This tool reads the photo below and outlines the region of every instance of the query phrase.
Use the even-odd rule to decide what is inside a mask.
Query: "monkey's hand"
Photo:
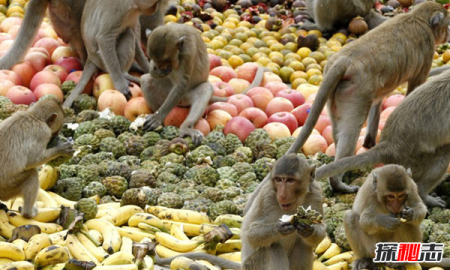
[[[414,210],[411,208],[405,208],[400,214],[400,216],[401,218],[406,220],[407,221],[411,221],[413,219],[414,215]]]
[[[296,230],[297,229],[299,235],[303,237],[310,237],[314,232],[314,227],[310,225],[303,223],[301,223],[296,226]]]
[[[68,142],[58,142],[58,143],[54,148],[58,151],[56,152],[60,155],[68,156],[72,156],[75,151],[72,146],[73,146],[72,143]]]
[[[396,217],[388,216],[387,217],[381,223],[384,228],[389,231],[394,231],[398,229],[402,222],[397,218]]]
[[[149,115],[144,123],[143,128],[144,131],[150,131],[154,130],[163,125],[163,123],[164,119],[157,113]]]
[[[279,221],[276,223],[276,227],[280,234],[285,235],[291,234],[296,230],[295,226],[292,225],[291,222],[287,222]]]
[[[184,129],[180,129],[180,137],[183,137],[190,136],[195,144],[195,145],[199,145],[201,142],[203,138],[203,135],[199,130],[191,128],[182,128]]]
[[[130,87],[133,85],[125,79],[124,79],[120,86],[119,85],[117,90],[118,90],[123,94],[124,94],[127,99],[128,100],[132,97],[131,92],[129,88]]]

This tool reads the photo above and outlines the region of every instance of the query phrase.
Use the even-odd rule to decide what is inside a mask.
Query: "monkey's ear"
[[[274,166],[274,164],[270,162],[266,162],[266,165],[269,169],[269,171],[273,171],[272,170]]]
[[[150,29],[146,29],[145,32],[145,33],[147,37],[148,39],[152,31]]]
[[[56,119],[58,115],[57,113],[54,113],[52,114],[47,118],[46,123],[49,125],[53,123]]]
[[[177,43],[177,48],[180,49],[183,47],[185,39],[186,39],[186,36],[181,36],[183,37],[180,37]]]
[[[315,179],[316,169],[316,165],[314,165],[316,164],[312,165],[308,168],[310,168],[310,177],[311,177],[310,181],[313,182]]]
[[[373,177],[373,189],[376,190],[377,188],[377,184],[378,174],[374,172],[372,173]]]
[[[408,168],[407,171],[406,171],[409,177],[412,177],[412,172],[411,168]]]
[[[442,20],[444,17],[444,13],[440,12],[435,12],[431,18],[430,21],[431,26],[434,27],[435,27],[440,24]]]

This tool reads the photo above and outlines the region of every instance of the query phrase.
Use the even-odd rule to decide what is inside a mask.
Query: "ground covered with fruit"
[[[190,138],[179,138],[179,128],[189,109],[175,108],[166,119],[164,127],[152,132],[144,132],[141,127],[146,106],[139,85],[132,86],[133,98],[129,101],[114,89],[109,74],[98,75],[75,102],[73,109],[65,109],[66,123],[58,139],[62,141],[72,141],[76,152],[72,158],[59,158],[43,166],[39,172],[40,190],[37,203],[38,215],[32,219],[25,219],[18,214],[23,202],[20,198],[4,202],[0,210],[0,269],[161,269],[153,263],[152,256],[156,253],[162,258],[193,251],[210,253],[239,263],[241,246],[240,229],[244,207],[250,195],[269,172],[271,165],[286,152],[294,140],[305,120],[323,77],[322,72],[328,58],[361,34],[361,26],[357,25],[326,38],[317,30],[310,31],[298,30],[297,26],[305,19],[301,12],[304,8],[304,0],[239,1],[234,4],[224,1],[204,1],[185,0],[175,1],[165,18],[165,23],[186,23],[198,28],[207,46],[210,59],[210,81],[214,86],[214,95],[228,97],[228,101],[213,103],[196,127],[206,135],[200,145],[194,145]],[[17,111],[26,110],[31,103],[50,94],[62,100],[69,94],[80,78],[82,67],[76,55],[58,38],[49,21],[45,18],[32,49],[25,58],[25,64],[17,65],[10,71],[0,71],[0,119],[4,120]],[[316,248],[317,259],[313,269],[350,269],[354,257],[344,233],[342,217],[345,211],[351,208],[356,194],[334,194],[327,179],[320,179],[325,198],[324,206],[328,237]],[[312,164],[322,165],[333,161],[334,146],[329,119],[325,110],[303,149],[303,155]],[[26,9],[28,0],[0,0],[0,52],[7,50],[16,36]],[[444,257],[450,257],[450,210],[433,208],[422,225],[425,242],[445,243]],[[401,86],[383,101],[380,130],[391,112],[403,100],[406,87]],[[171,269],[220,269],[206,262],[180,259],[172,263]],[[376,7],[387,16],[394,16],[410,9],[393,0]],[[254,72],[260,64],[272,72],[266,72],[261,85],[245,95],[241,94],[253,80]],[[361,186],[372,167],[346,173],[344,182]],[[448,43],[436,49],[432,67],[442,66],[450,60]],[[435,191],[450,204],[450,176]],[[363,128],[355,154],[364,152],[362,145],[365,132]],[[420,269],[419,265],[409,269]]]

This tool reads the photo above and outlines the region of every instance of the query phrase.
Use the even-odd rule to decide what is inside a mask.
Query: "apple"
[[[251,132],[255,130],[255,128],[251,121],[241,116],[236,116],[238,117],[234,117],[228,121],[224,129],[224,134],[227,135],[228,133],[232,133],[236,135],[243,143],[247,137]]]
[[[36,73],[36,72],[33,66],[30,62],[26,61],[23,62],[15,65],[10,69],[15,72],[20,76],[22,83],[22,85],[28,88],[30,87],[30,83],[33,77]]]
[[[9,40],[13,40],[12,36],[10,34],[6,33],[2,33],[4,32],[0,33],[0,44],[4,41]]]
[[[316,135],[312,134],[306,141],[302,149],[303,153],[308,156],[313,155],[319,152],[321,152],[325,153],[328,147],[328,145],[325,139],[320,135]]]
[[[109,89],[115,89],[114,86],[113,82],[109,74],[107,72],[96,77],[94,83],[93,89],[93,93],[94,97],[98,99],[102,92]]]
[[[362,136],[366,136],[368,131],[368,128],[367,127],[363,127],[365,128],[361,129],[361,131],[359,135]],[[378,142],[381,134],[381,130],[379,129],[378,128],[377,133],[376,142]]]
[[[54,73],[47,70],[48,71],[41,71],[35,74],[32,79],[30,83],[30,88],[33,92],[35,90],[38,85],[46,83],[54,84],[60,87],[61,86],[61,82],[58,76]]]
[[[37,100],[38,100],[43,96],[47,94],[51,94],[55,95],[58,99],[62,103],[64,99],[64,95],[60,87],[54,84],[49,84],[45,83],[37,86],[35,90],[33,92]]]
[[[357,142],[354,153],[355,155],[357,151],[361,148],[362,148],[363,142],[364,144],[365,136],[359,136]]]
[[[289,129],[286,125],[282,123],[272,122],[273,123],[269,123],[264,126],[263,129],[267,131],[272,141],[274,141],[277,139],[290,137],[291,135],[291,133]]]
[[[211,130],[208,123],[205,119],[201,118],[200,118],[194,126],[195,127],[193,128],[198,130],[205,136],[209,133],[210,133]]]
[[[5,52],[11,48],[14,42],[14,40],[10,39],[12,40],[6,40],[2,42],[1,41],[0,47],[0,51],[5,51]]]
[[[304,96],[305,100],[306,99],[312,94],[317,93],[317,92],[319,88],[318,86],[309,84],[302,84],[295,90],[298,91]]]
[[[67,76],[65,81],[73,81],[76,83],[78,83],[81,78],[82,74],[82,71],[74,71],[68,74],[70,75]],[[85,87],[83,93],[85,93],[89,95],[91,95],[94,82],[94,80],[92,79],[90,79],[88,84]]]
[[[46,49],[51,56],[52,54],[57,47],[59,47],[59,45],[58,41],[50,37],[45,37],[36,41],[36,43],[32,46],[35,47],[40,47]]]
[[[167,126],[173,126],[180,127],[187,117],[190,111],[190,109],[188,108],[184,108],[176,106],[169,112],[164,121],[164,125]]]
[[[46,55],[42,53],[38,52],[29,52],[31,53],[27,53],[24,59],[24,61],[29,61],[33,66],[36,72],[38,72],[42,71],[45,67],[51,63],[50,58]]]
[[[324,137],[328,144],[329,145],[333,143],[334,141],[332,130],[332,126],[330,125],[326,127],[323,130],[321,135]]]
[[[247,81],[243,79],[233,78],[228,83],[232,88],[234,91],[234,93],[241,94],[239,93],[243,93],[250,87],[250,83]]]
[[[309,113],[311,106],[312,105],[308,103],[304,103],[293,110],[291,112],[296,118],[299,126],[303,126]]]
[[[220,81],[221,82],[216,82],[211,85],[213,85],[214,93],[213,95],[219,97],[228,97],[234,94],[235,94],[235,92],[234,90],[228,83]]]
[[[317,94],[318,93],[313,93],[311,94],[306,98],[305,103],[308,103],[313,104],[316,96]]]
[[[126,103],[127,105],[127,100],[125,96],[120,92],[116,90],[105,90],[100,96],[98,99],[98,110],[101,111],[106,110],[104,109],[109,108],[117,115],[124,115],[124,110]]]
[[[251,98],[243,94],[236,94],[229,97],[228,96],[227,102],[232,104],[235,105],[239,113],[245,109],[251,107],[255,107]]]
[[[380,117],[380,121],[384,120],[385,122],[391,114],[395,109],[397,107],[389,107],[387,108],[381,112]]]
[[[261,82],[260,86],[268,87],[266,85],[270,82],[282,82],[282,79],[277,75],[271,72],[265,72],[263,76],[262,82]]]
[[[50,58],[51,55],[49,53],[45,48],[37,47],[31,47],[28,51],[27,53],[36,52],[38,52],[46,55],[46,56]]]
[[[214,102],[213,105],[212,103],[208,109],[208,113],[209,113],[215,110],[221,110],[225,111],[231,115],[233,117],[238,116],[238,111],[235,105],[225,102]]]
[[[247,92],[247,94],[249,97],[253,97],[254,95],[261,94],[266,94],[272,97],[272,98],[274,97],[271,91],[268,89],[264,87],[255,87],[251,89]]]
[[[293,132],[292,136],[295,137],[297,137],[300,133],[303,128],[304,127],[299,127]],[[313,134],[318,135],[322,135],[315,129],[313,129],[311,133],[311,135]]]
[[[12,81],[15,85],[22,85],[22,80],[20,76],[14,71],[8,70],[0,70],[0,80],[4,79]]]
[[[327,116],[319,115],[319,117],[316,124],[314,128],[320,132],[321,134],[325,128],[330,125],[331,125],[331,121],[330,120]]]
[[[16,85],[12,82],[12,81],[4,79],[1,79],[0,82],[0,96],[6,96],[6,95],[10,88],[11,88]]]
[[[208,81],[212,84],[218,82],[222,82],[222,81],[219,77],[211,75],[208,76]]]
[[[399,105],[405,98],[405,96],[400,94],[396,94],[389,96],[383,103],[383,110],[389,107],[395,107]]]
[[[211,129],[215,129],[218,125],[222,125],[225,126],[232,117],[228,112],[221,110],[215,110],[208,113],[208,114],[206,119]]]
[[[239,66],[236,72],[237,74],[237,78],[246,80],[247,82],[252,83],[256,75],[259,65],[255,63],[250,63],[244,63],[243,65]]]
[[[356,155],[358,155],[368,151],[370,149],[368,149],[364,147],[360,147],[356,152]]]
[[[266,108],[265,110],[266,114],[270,117],[273,114],[279,112],[291,112],[294,108],[294,107],[290,101],[288,99],[280,97],[275,97],[268,103]]]
[[[279,92],[285,89],[289,89],[289,87],[285,84],[282,82],[275,81],[267,83],[264,87],[270,90],[274,97],[275,96],[276,96],[278,92]]]
[[[294,107],[297,107],[305,103],[305,99],[301,93],[295,90],[291,89],[286,89],[279,91],[276,95],[276,97],[282,97],[287,99],[290,100]]]
[[[60,46],[56,48],[51,55],[51,59],[52,63],[56,64],[57,60],[64,56],[69,57],[78,57],[77,53],[69,47],[67,46]]]
[[[150,114],[152,113],[146,102],[144,97],[132,97],[127,103],[124,108],[124,115],[128,120],[133,121],[140,115],[143,114]]]
[[[73,71],[80,70],[84,69],[83,68],[83,66],[80,60],[76,57],[74,57],[62,56],[55,61],[55,64],[60,66],[64,68],[69,73]]]
[[[382,131],[383,130],[386,123],[386,120],[380,120],[379,124],[378,129]]]
[[[8,32],[13,25],[21,25],[23,19],[19,17],[7,17],[9,18],[5,18],[0,24],[0,28],[1,32]]]
[[[210,67],[209,71],[210,71],[216,67],[220,66],[222,65],[221,58],[219,56],[212,54],[208,54],[209,58]]]
[[[131,86],[129,86],[130,91],[132,96],[132,98],[138,97],[142,97],[143,96],[141,88],[135,83],[131,82]]]
[[[331,157],[334,157],[336,154],[335,144],[333,143],[329,145],[325,153],[327,155]]]
[[[244,117],[251,121],[255,127],[256,128],[261,128],[265,126],[268,122],[268,118],[264,111],[258,108],[254,107],[250,107],[245,109],[238,115]]]
[[[13,103],[18,104],[23,104],[30,105],[31,103],[36,102],[36,98],[32,91],[24,86],[17,85],[10,88],[6,95],[6,97],[10,99]]]
[[[210,75],[216,76],[220,78],[222,81],[227,82],[231,80],[233,78],[237,78],[236,72],[230,67],[226,66],[218,66],[211,70]]]
[[[51,72],[57,75],[61,82],[63,82],[65,81],[67,76],[68,76],[68,71],[67,73],[66,69],[61,66],[57,65],[48,65],[42,70],[46,70]]]
[[[267,106],[269,103],[273,98],[272,94],[270,92],[270,96],[269,94],[257,94],[252,96],[251,98],[253,102],[255,107],[260,109],[264,111],[266,110]]]
[[[288,112],[279,112],[271,115],[268,119],[268,123],[276,122],[285,124],[289,129],[291,134],[298,128],[298,124],[296,119],[295,116]]]
[[[13,38],[14,39],[16,38],[21,27],[21,25],[13,25],[8,31],[7,33],[10,34]]]

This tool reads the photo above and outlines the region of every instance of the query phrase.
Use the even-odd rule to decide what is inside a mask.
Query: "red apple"
[[[76,83],[78,83],[81,78],[82,74],[82,71],[74,71],[68,74],[70,75],[67,76],[65,81],[73,81]],[[85,93],[89,95],[91,95],[93,87],[94,82],[93,77],[89,82],[84,89],[83,93]]]
[[[267,83],[264,87],[270,90],[274,97],[275,96],[276,96],[278,92],[283,91],[281,90],[289,89],[289,87],[285,84],[282,82],[275,81]]]
[[[253,124],[247,119],[241,116],[237,116],[229,120],[224,129],[224,134],[227,135],[228,133],[232,133],[236,135],[243,143],[247,137],[255,128]]]
[[[360,147],[356,152],[356,155],[358,155],[368,151],[370,149],[368,149],[364,147]]]
[[[360,136],[357,141],[357,142],[354,153],[355,155],[361,147],[362,149],[363,142],[364,144],[365,136]]]
[[[214,96],[223,97],[228,97],[234,94],[235,94],[234,90],[228,83],[224,82],[215,82],[214,84],[213,82]]]
[[[45,37],[36,41],[36,43],[32,46],[35,47],[40,47],[46,49],[51,56],[53,52],[59,45],[58,41],[50,37]]]
[[[250,83],[243,79],[233,78],[228,83],[232,88],[234,91],[234,93],[241,94],[239,93],[243,93],[250,87]]]
[[[98,110],[101,111],[106,110],[104,109],[109,108],[117,115],[124,115],[124,110],[126,103],[127,105],[127,100],[125,96],[120,92],[116,90],[105,90],[100,96],[98,100]]]
[[[272,141],[274,141],[277,139],[290,137],[291,135],[291,133],[289,129],[286,125],[282,123],[272,122],[273,123],[269,123],[264,126],[263,129],[267,131]]]
[[[46,55],[42,53],[38,52],[30,52],[32,53],[27,53],[24,59],[24,61],[29,61],[33,66],[36,72],[38,72],[42,71],[45,67],[51,63],[50,58]]]
[[[245,63],[238,68],[236,72],[237,74],[237,78],[243,79],[249,82],[250,83],[252,83],[256,75],[257,71],[259,67],[258,64],[249,62],[251,63]]]
[[[141,88],[136,84],[132,82],[131,81],[131,86],[129,86],[130,92],[131,92],[132,98],[138,97],[142,97],[143,96]]]
[[[326,127],[323,130],[321,135],[324,137],[328,144],[329,145],[333,143],[334,141],[334,140],[332,132],[332,126],[330,125]]]
[[[37,100],[38,100],[43,96],[47,94],[51,94],[55,95],[58,99],[62,103],[64,99],[64,95],[60,87],[54,84],[48,84],[44,83],[37,86],[35,90],[33,92]]]
[[[266,108],[265,110],[266,114],[270,117],[273,114],[279,112],[291,112],[294,108],[294,107],[290,101],[288,99],[280,97],[275,97],[268,103]]]
[[[1,79],[0,82],[0,96],[6,96],[6,95],[10,88],[11,88],[16,85],[12,82],[12,81],[4,79]]]
[[[69,73],[73,71],[80,70],[84,69],[83,68],[81,61],[76,57],[72,57],[62,56],[56,60],[55,64],[63,67]]]
[[[263,78],[260,86],[268,87],[267,86],[267,84],[271,82],[282,82],[282,79],[277,75],[271,72],[265,72],[263,76]]]
[[[329,145],[325,153],[327,155],[331,157],[334,157],[336,154],[335,144],[333,143]]]
[[[61,82],[63,82],[65,81],[67,76],[68,76],[68,71],[67,73],[66,69],[61,66],[57,65],[48,65],[42,70],[46,70],[51,72],[57,75]]]
[[[309,113],[311,106],[311,104],[305,103],[292,110],[291,112],[296,118],[299,126],[303,126]]]
[[[51,59],[52,63],[56,64],[59,58],[66,56],[67,57],[78,57],[77,53],[69,47],[67,46],[58,46],[53,52],[51,56]],[[68,72],[70,72],[69,69]]]
[[[238,116],[238,111],[235,105],[225,102],[214,102],[213,105],[212,103],[208,109],[208,112],[211,112],[215,110],[222,110],[227,112],[233,117]]]
[[[397,107],[389,107],[387,108],[381,112],[380,117],[380,121],[384,120],[385,121],[387,120],[390,115],[395,109]]]
[[[93,94],[95,98],[98,98],[101,94],[104,91],[108,89],[115,89],[114,86],[113,82],[109,74],[107,72],[96,77],[94,83],[93,90]]]
[[[327,116],[319,115],[319,117],[316,124],[314,128],[320,132],[321,134],[325,128],[330,125],[331,125],[331,121],[330,120]]]
[[[303,153],[308,156],[309,155],[313,155],[319,152],[326,152],[326,151],[328,147],[327,141],[320,135],[314,135],[312,134],[307,140],[304,145],[302,149]]]
[[[1,43],[0,44],[0,51],[5,51],[5,52],[11,48],[14,42],[14,40],[6,40]]]
[[[265,94],[259,94],[252,96],[252,98],[251,98],[254,104],[254,106],[260,109],[265,111],[267,106],[269,103],[273,98],[274,97],[270,94],[271,95]]]
[[[233,78],[237,78],[236,72],[230,67],[226,66],[218,66],[211,70],[210,75],[216,76],[220,78],[222,81],[227,82],[231,80]]]
[[[11,68],[11,70],[17,73],[20,77],[22,81],[22,85],[28,88],[30,85],[31,80],[36,73],[36,72],[33,66],[30,62],[26,61],[15,65]]]
[[[9,40],[13,40],[12,36],[10,34],[6,33],[0,33],[0,44],[4,41]]]
[[[257,87],[250,89],[247,93],[248,96],[251,97],[252,97],[258,94],[266,94],[272,97],[272,98],[274,97],[271,91],[268,89],[264,87]]]
[[[297,137],[300,133],[303,128],[304,127],[298,127],[293,133],[292,135],[293,137]],[[315,129],[313,129],[311,133],[311,135],[315,134],[316,135],[322,135]]]
[[[144,97],[132,97],[127,103],[124,108],[124,115],[128,120],[133,121],[140,115],[143,114],[150,114],[152,113],[149,107],[148,107]]]
[[[15,85],[22,85],[22,80],[20,76],[14,71],[8,70],[0,70],[0,80],[4,79],[12,81]]]
[[[298,124],[296,119],[295,116],[288,112],[279,112],[271,115],[268,120],[268,123],[276,122],[285,124],[289,129],[291,134],[298,128]]]
[[[286,89],[279,91],[276,95],[276,97],[282,97],[287,99],[290,100],[294,107],[297,107],[305,103],[305,99],[301,93],[295,90],[291,89]]]
[[[210,69],[209,68],[210,71],[216,67],[221,66],[222,66],[221,58],[216,55],[212,54],[208,54],[209,57]]]
[[[212,111],[208,114],[206,119],[211,129],[213,130],[216,126],[221,125],[225,126],[232,117],[228,112],[221,110],[216,110]]]
[[[261,128],[265,126],[268,122],[268,118],[264,111],[258,108],[252,107],[250,107],[245,109],[238,115],[244,117],[251,121],[255,127],[256,128]]]
[[[30,88],[33,92],[35,90],[38,85],[46,83],[54,84],[58,86],[61,86],[61,82],[59,78],[55,73],[48,71],[40,71],[34,75],[30,83]]]
[[[169,112],[164,121],[164,125],[167,126],[173,126],[180,127],[187,117],[190,111],[190,109],[188,108],[184,108],[176,106]]]
[[[195,125],[194,128],[195,129],[199,130],[205,137],[211,130],[208,123],[205,119],[201,118],[200,118]]]
[[[317,92],[319,88],[318,86],[309,84],[302,84],[295,90],[298,91],[305,97],[306,100],[311,94],[317,93]]]
[[[21,25],[15,25],[11,26],[11,27],[7,33],[11,35],[13,38],[14,39],[16,38],[21,27]]]
[[[306,98],[305,103],[308,103],[313,104],[316,96],[317,94],[318,93],[313,93],[311,94]]]
[[[222,82],[222,81],[219,77],[211,75],[208,76],[208,81],[212,84],[213,84],[217,82]]]
[[[14,25],[21,25],[23,19],[19,17],[9,17],[7,18],[6,18],[1,22],[0,27],[1,32],[8,32],[10,28]]]
[[[36,52],[38,52],[44,54],[48,57],[50,58],[50,54],[49,53],[45,48],[37,47],[31,47],[28,51],[27,53]]]
[[[235,105],[239,113],[245,109],[251,107],[255,106],[254,105],[251,98],[245,95],[241,94],[236,94],[231,96],[227,99],[227,103],[231,103],[231,104]]]
[[[395,107],[399,105],[405,98],[405,96],[400,94],[396,94],[389,96],[383,103],[383,110],[389,107]]]
[[[18,85],[17,85],[10,88],[6,95],[6,97],[10,99],[13,103],[18,104],[24,104],[29,105],[34,102],[36,102],[36,98],[31,90],[25,87]]]

